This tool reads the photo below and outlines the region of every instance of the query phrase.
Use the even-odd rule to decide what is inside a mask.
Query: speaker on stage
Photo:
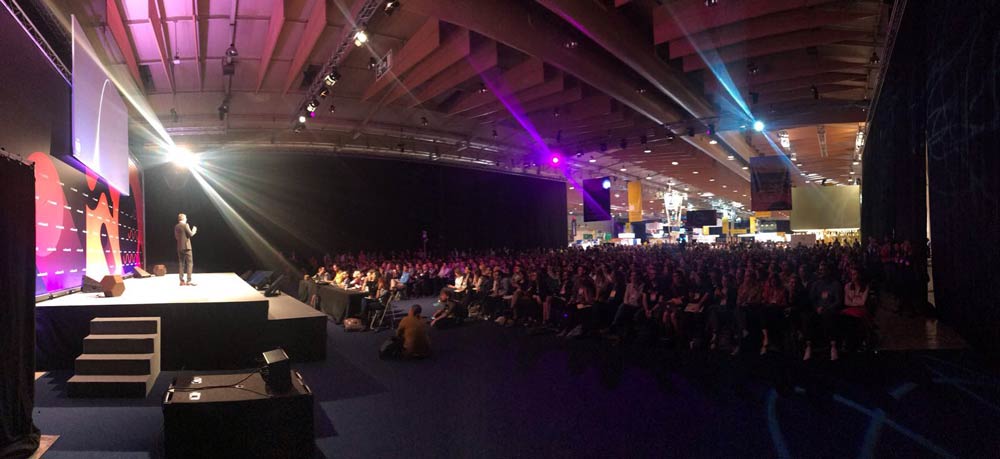
[[[134,277],[141,278],[147,278],[151,277],[151,274],[140,267],[136,266],[133,273]]]
[[[86,275],[83,275],[81,283],[81,292],[88,293],[101,292],[101,282]]]
[[[153,274],[158,277],[161,277],[166,275],[167,274],[167,270],[165,265],[163,264],[158,264],[153,266]]]
[[[261,371],[262,376],[268,389],[273,393],[285,393],[290,389],[292,384],[291,377],[291,371],[289,358],[282,347],[262,353],[265,364]]]
[[[118,297],[122,295],[125,290],[125,286],[121,275],[107,275],[101,280],[100,285],[101,291],[104,293],[105,297]]]

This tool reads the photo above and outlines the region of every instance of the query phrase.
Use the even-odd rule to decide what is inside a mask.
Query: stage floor
[[[101,292],[87,293],[76,293],[36,303],[36,307],[62,307],[108,305],[134,305],[170,303],[174,304],[187,303],[212,303],[242,301],[262,301],[262,295],[234,273],[208,273],[195,275],[194,280],[197,286],[180,286],[177,276],[150,277],[145,279],[135,278],[124,279],[125,291],[121,296],[106,298]]]
[[[283,347],[295,361],[315,361],[325,359],[326,315],[288,295],[267,298],[233,273],[207,273],[194,275],[196,286],[180,286],[176,276],[125,279],[125,292],[121,296],[107,298],[101,293],[77,293],[36,303],[36,363],[40,370],[73,369],[75,358],[82,353],[83,339],[89,334],[90,320],[96,317],[161,317],[162,368],[166,370],[184,368],[206,370],[243,368],[252,367],[262,351]]]

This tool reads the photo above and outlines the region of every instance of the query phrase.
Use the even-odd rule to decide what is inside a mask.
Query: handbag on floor
[[[380,346],[379,353],[379,358],[384,360],[389,359],[395,359],[401,356],[403,351],[402,340],[396,336],[391,336]]]

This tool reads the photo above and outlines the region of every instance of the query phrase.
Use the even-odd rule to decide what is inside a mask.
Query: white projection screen
[[[76,18],[72,15],[72,108],[73,156],[102,178],[123,195],[129,195],[128,114],[123,99],[97,59],[93,49]]]
[[[836,229],[855,229],[860,227],[860,186],[800,186],[792,189],[792,209],[790,214],[791,226],[792,231],[807,230]]]

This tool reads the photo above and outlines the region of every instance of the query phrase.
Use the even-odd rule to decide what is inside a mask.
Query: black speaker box
[[[220,374],[179,377],[173,381],[165,396],[163,404],[165,452],[167,458],[312,458],[315,450],[313,394],[299,374],[289,372],[290,390],[282,393],[269,392],[261,375],[256,373]]]
[[[263,378],[266,383],[269,390],[276,393],[282,393],[287,391],[291,388],[290,367],[290,362],[286,352],[282,348],[273,350],[262,353],[265,365],[261,372]]]

